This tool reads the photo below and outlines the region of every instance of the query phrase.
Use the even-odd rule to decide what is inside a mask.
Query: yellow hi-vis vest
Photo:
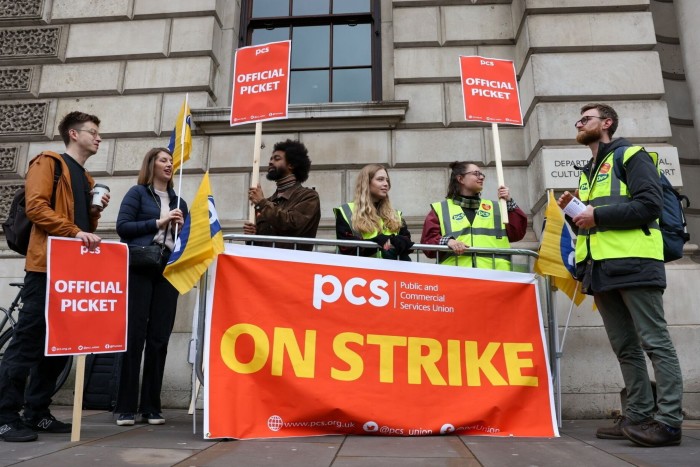
[[[355,202],[351,202],[334,209],[336,216],[339,212],[352,230],[354,235],[365,239],[373,238],[380,234],[377,230],[366,233],[361,233],[352,229],[352,216],[355,206]],[[392,231],[385,227],[382,219],[380,219],[382,229],[381,234],[388,235],[394,235],[398,234],[398,231]],[[402,211],[396,210],[400,226],[402,223]],[[374,257],[381,258],[381,251],[377,249],[377,253],[372,256]]]
[[[491,248],[499,248],[506,249],[511,247],[501,217],[499,206],[490,200],[482,200],[471,225],[461,206],[449,199],[431,204],[431,206],[438,218],[442,236],[450,236],[472,247]],[[468,253],[458,256],[451,253],[445,253],[439,252],[440,264],[455,265],[465,267],[474,267],[486,269],[511,270],[510,255],[504,255],[478,254],[472,255]]]
[[[628,258],[641,258],[654,259],[663,261],[663,241],[657,219],[644,227],[629,229],[608,229],[604,227],[597,226],[590,229],[579,229],[576,245],[575,254],[577,264],[584,261],[589,257],[596,261],[609,259]],[[632,201],[627,185],[616,176],[614,168],[614,150],[605,156],[590,180],[582,171],[579,182],[579,195],[582,202],[595,208],[612,204],[627,203]],[[643,148],[639,146],[631,146],[625,150],[623,157],[624,165]],[[658,171],[658,155],[654,153],[649,153],[656,166]]]

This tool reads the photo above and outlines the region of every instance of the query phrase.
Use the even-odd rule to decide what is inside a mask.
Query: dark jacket
[[[303,187],[300,183],[281,193],[276,191],[270,198],[264,199],[256,206],[256,235],[295,237],[315,238],[320,220],[320,199],[318,194],[314,189]],[[276,243],[276,248],[294,249],[295,245],[291,243]],[[298,244],[296,249],[312,251],[313,245]],[[258,246],[272,246],[262,242],[254,242]]]
[[[594,211],[596,226],[610,229],[639,229],[657,219],[661,212],[663,203],[662,192],[658,172],[650,156],[645,152],[640,152],[631,158],[626,165],[627,181],[628,190],[632,198],[632,202],[621,204],[614,204],[598,207]],[[626,288],[653,286],[666,288],[665,268],[663,261],[645,258],[629,257],[596,261],[587,260],[577,264],[576,271],[577,279],[583,282],[583,292],[594,293]],[[627,140],[620,138],[600,146],[594,162],[592,158],[582,170],[590,178],[608,154],[612,153],[618,147],[631,145]]]
[[[157,222],[161,215],[160,208],[157,202],[158,196],[152,191],[150,186],[144,185],[135,185],[129,189],[121,203],[116,225],[116,229],[121,241],[130,245],[146,246],[151,244],[155,235],[158,231]],[[173,189],[169,188],[168,192],[170,197],[169,210],[177,209],[177,196]],[[183,214],[183,218],[187,218],[188,212],[187,204],[181,198],[179,208]],[[169,234],[174,237],[174,229],[168,229]]]

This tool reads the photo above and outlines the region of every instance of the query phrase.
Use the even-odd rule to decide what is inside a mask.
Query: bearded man
[[[276,182],[277,188],[274,194],[266,199],[260,186],[249,188],[248,198],[255,207],[255,223],[244,222],[243,234],[258,235],[315,238],[320,220],[320,199],[318,193],[312,188],[306,188],[300,184],[308,179],[311,163],[307,149],[302,142],[287,140],[275,144],[268,165],[267,179]],[[275,247],[311,251],[314,245],[275,242]],[[253,242],[259,246],[272,246],[268,243]]]
[[[648,153],[640,146],[633,146],[623,138],[611,139],[618,126],[618,115],[610,105],[589,103],[581,108],[581,118],[575,122],[577,142],[589,147],[593,157],[582,169],[576,194],[586,206],[585,210],[573,217],[572,221],[578,229],[576,248],[576,274],[584,292],[593,295],[611,345],[620,365],[627,395],[627,403],[623,414],[612,427],[598,428],[596,437],[606,439],[628,439],[639,445],[650,447],[677,445],[681,443],[682,405],[682,376],[676,352],[668,331],[664,313],[662,296],[666,285],[662,238],[658,222],[663,203],[657,155]],[[656,408],[645,357],[646,352],[653,365],[657,391]],[[557,201],[562,210],[571,200],[573,195],[567,191]],[[623,157],[615,158],[617,148]],[[626,181],[619,177],[626,172]]]

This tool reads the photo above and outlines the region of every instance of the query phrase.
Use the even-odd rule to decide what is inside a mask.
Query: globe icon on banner
[[[276,415],[274,415],[268,418],[267,425],[270,430],[275,432],[279,431],[282,427],[283,423],[283,421],[281,417]]]

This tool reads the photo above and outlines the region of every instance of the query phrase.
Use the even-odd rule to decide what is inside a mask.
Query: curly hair
[[[379,170],[384,170],[387,174],[387,178],[390,188],[391,184],[387,169],[381,165],[375,164],[369,164],[361,169],[356,180],[354,199],[355,207],[352,218],[352,229],[363,234],[369,233],[382,230],[382,220],[384,228],[397,233],[402,226],[396,211],[392,208],[388,193],[386,198],[379,201],[376,208],[370,194],[370,182]]]
[[[308,155],[308,151],[304,144],[296,140],[287,139],[274,145],[273,151],[284,151],[286,162],[293,167],[293,172],[297,181],[301,183],[302,182],[307,181],[311,165],[311,161]]]

